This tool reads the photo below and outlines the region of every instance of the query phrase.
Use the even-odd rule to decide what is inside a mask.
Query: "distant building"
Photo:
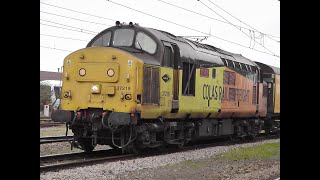
[[[60,103],[61,89],[61,79],[62,73],[57,72],[41,71],[40,72],[40,81],[44,81],[48,82],[48,86],[49,84],[51,88],[51,100],[52,104],[50,104],[51,108],[56,109],[58,108]],[[58,96],[60,97],[55,97]],[[41,107],[40,109],[42,109]]]
[[[40,71],[40,81],[49,80],[61,80],[62,73],[58,72],[41,71]]]

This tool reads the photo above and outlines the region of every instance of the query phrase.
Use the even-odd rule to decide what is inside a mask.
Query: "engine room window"
[[[133,41],[134,34],[134,30],[130,29],[119,29],[115,31],[114,34],[113,42],[113,46],[131,46]]]
[[[159,68],[157,67],[144,67],[144,72],[143,91],[143,104],[159,104],[160,102],[160,87]]]
[[[229,76],[229,85],[235,85],[235,73],[233,72],[228,72],[230,73]]]
[[[215,80],[216,76],[216,69],[212,69],[212,78],[214,78]]]
[[[138,32],[138,33],[136,37],[135,46],[137,49],[141,49],[151,54],[155,53],[156,49],[157,45],[156,47],[156,42],[151,38],[147,35],[141,32]]]
[[[235,85],[235,82],[236,76],[234,72],[224,71],[224,84],[233,85]]]
[[[93,47],[98,46],[109,46],[110,43],[111,33],[110,31],[106,33],[102,35],[101,35],[93,42],[91,46]]]
[[[229,72],[228,71],[224,71],[224,84],[229,84]]]
[[[235,101],[236,91],[234,88],[229,88],[229,101]]]

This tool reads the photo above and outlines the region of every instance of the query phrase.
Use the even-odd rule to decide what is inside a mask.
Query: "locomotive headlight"
[[[92,95],[93,94],[99,94],[100,92],[100,84],[93,84],[91,88]]]
[[[112,77],[115,73],[113,69],[108,69],[107,74],[109,77]]]
[[[86,70],[83,68],[82,67],[79,71],[79,75],[82,76],[86,75]]]

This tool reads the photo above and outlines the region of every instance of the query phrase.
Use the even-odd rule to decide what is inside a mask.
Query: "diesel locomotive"
[[[188,143],[203,139],[226,137],[235,138],[254,138],[263,130],[267,133],[275,133],[280,135],[280,68],[253,61],[239,54],[232,53],[210,45],[197,42],[157,29],[143,27],[132,23],[126,24],[117,22],[115,26],[106,29],[95,36],[84,48],[71,53],[64,59],[62,79],[61,106],[52,113],[52,120],[67,123],[67,130],[71,129],[74,134],[72,146],[82,149],[87,152],[92,151],[97,144],[108,145],[114,148],[121,148],[123,152],[138,152],[146,148],[163,147],[167,145],[181,147]]]

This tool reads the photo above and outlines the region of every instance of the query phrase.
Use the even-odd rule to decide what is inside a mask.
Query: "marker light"
[[[115,73],[113,69],[108,69],[107,74],[109,77],[112,77],[114,74]]]
[[[64,98],[71,98],[71,91],[65,91],[64,94]]]
[[[82,67],[79,71],[79,75],[81,76],[85,76],[86,74],[86,70],[83,68]]]
[[[126,100],[132,100],[132,95],[130,94],[126,94],[125,97]]]

